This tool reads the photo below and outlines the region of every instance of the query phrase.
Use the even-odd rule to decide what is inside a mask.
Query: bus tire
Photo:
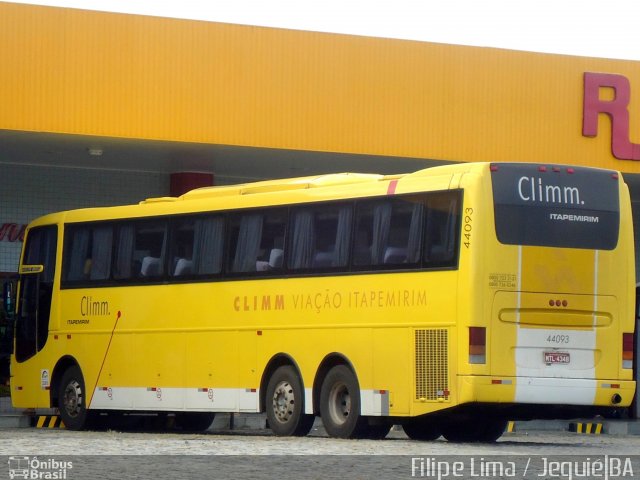
[[[411,440],[432,441],[438,439],[441,435],[441,429],[439,425],[432,420],[417,418],[405,421],[402,426],[405,433]]]
[[[266,410],[268,425],[276,436],[304,436],[309,433],[315,420],[314,416],[304,414],[304,389],[300,378],[292,366],[287,365],[276,368],[268,383],[266,393]]]
[[[485,420],[480,420],[473,422],[453,422],[448,424],[443,427],[443,436],[450,442],[456,443],[463,442],[490,443],[495,442],[503,433],[507,425],[507,421],[500,419],[489,419]]]
[[[339,365],[334,367],[329,371],[322,384],[320,396],[320,409],[323,425],[328,435],[337,438],[366,438],[369,431],[367,419],[360,414],[361,406],[359,385],[355,375],[346,365]]]
[[[366,429],[364,429],[363,433],[359,438],[374,440],[382,440],[387,436],[391,429],[393,425],[389,423],[385,423],[381,424],[369,424]]]
[[[488,421],[484,429],[479,436],[478,441],[486,443],[493,443],[499,439],[507,428],[508,420],[494,419]]]
[[[89,415],[86,406],[87,398],[84,379],[81,370],[76,364],[66,369],[62,377],[58,393],[58,406],[61,419],[67,429],[72,430],[81,430],[87,427]]]
[[[176,413],[175,420],[176,427],[185,432],[202,432],[208,430],[211,426],[215,417],[215,413],[211,412],[182,412],[180,413]]]

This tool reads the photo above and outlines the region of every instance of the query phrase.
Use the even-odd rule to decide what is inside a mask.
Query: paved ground
[[[263,430],[211,431],[201,434],[154,433],[105,431],[99,432],[76,432],[54,429],[16,428],[0,430],[0,478],[7,478],[9,465],[27,459],[30,469],[46,474],[64,470],[67,479],[143,478],[219,478],[227,480],[238,478],[276,478],[280,480],[339,478],[345,479],[392,478],[492,478],[496,477],[549,478],[554,476],[549,468],[565,469],[561,478],[577,477],[586,468],[594,471],[606,464],[608,479],[624,477],[612,475],[615,471],[631,473],[624,478],[640,478],[640,456],[640,436],[616,435],[580,435],[568,432],[544,431],[507,433],[496,444],[455,444],[444,441],[420,442],[407,439],[402,430],[394,429],[384,441],[327,439],[321,429],[315,429],[310,436],[299,438],[278,438]],[[605,478],[604,473],[590,478]]]
[[[265,418],[259,415],[218,415],[212,429],[202,434],[107,431],[75,432],[57,429],[15,428],[18,424],[29,425],[29,419],[0,398],[0,479],[9,477],[11,466],[28,463],[28,471],[12,470],[18,475],[23,473],[33,478],[99,479],[112,478],[220,478],[226,480],[241,478],[313,479],[424,478],[439,480],[454,478],[570,478],[582,476],[593,478],[640,478],[640,455],[640,432],[640,422],[604,420],[602,435],[572,433],[567,431],[572,422],[515,422],[515,432],[504,434],[496,444],[454,444],[441,439],[429,443],[409,440],[400,427],[394,427],[386,439],[381,441],[328,439],[319,420],[309,436],[301,438],[278,438],[265,429]],[[598,469],[604,465],[608,470],[599,476]],[[591,475],[583,475],[586,468]],[[42,414],[53,413],[43,409]]]
[[[286,437],[275,437],[265,430],[211,431],[201,434],[102,431],[75,432],[55,429],[18,428],[1,430],[0,445],[0,455],[53,455],[60,454],[83,455],[425,455],[480,455],[484,454],[525,455],[596,455],[605,453],[625,455],[640,455],[640,436],[616,435],[580,435],[568,432],[541,431],[505,433],[496,444],[454,444],[441,439],[431,442],[410,441],[401,430],[393,430],[385,441],[328,439],[321,429],[315,429],[309,436],[300,438]]]

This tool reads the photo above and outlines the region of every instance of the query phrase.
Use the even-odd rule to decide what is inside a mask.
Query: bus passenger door
[[[47,340],[51,307],[55,266],[57,235],[57,226],[52,226],[32,228],[28,234],[23,260],[20,270],[19,297],[17,304],[15,331],[15,358],[17,362],[23,362],[32,357],[43,348]]]

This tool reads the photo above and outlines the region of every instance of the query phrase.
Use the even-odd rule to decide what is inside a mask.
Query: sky
[[[179,0],[155,0],[149,1],[127,0],[45,0],[13,2],[170,17],[316,31],[405,39],[443,43],[492,47],[594,57],[640,60],[640,2],[636,0]]]

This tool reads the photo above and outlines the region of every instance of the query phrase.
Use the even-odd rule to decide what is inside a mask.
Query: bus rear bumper
[[[553,405],[599,406],[606,407],[628,407],[632,402],[636,388],[635,381],[621,380],[531,377],[462,376],[458,378],[459,396],[459,403],[477,402],[482,403],[499,403]]]

